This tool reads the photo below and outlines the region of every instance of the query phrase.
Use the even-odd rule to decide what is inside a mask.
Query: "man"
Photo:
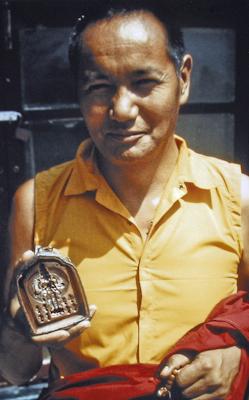
[[[237,290],[237,276],[239,288],[248,289],[249,261],[248,237],[249,227],[249,201],[248,178],[241,175],[237,167],[221,161],[198,155],[187,149],[184,141],[174,135],[180,106],[186,103],[189,94],[192,57],[184,53],[180,35],[167,19],[166,26],[161,20],[162,10],[157,14],[133,2],[133,9],[107,13],[92,21],[85,19],[79,22],[71,52],[71,58],[76,75],[80,107],[90,138],[80,146],[75,160],[42,173],[22,186],[15,195],[10,227],[11,237],[11,265],[19,266],[33,258],[34,245],[53,246],[70,257],[77,267],[90,303],[96,304],[97,310],[91,323],[83,322],[69,329],[30,338],[20,321],[20,308],[13,290],[11,294],[10,312],[2,332],[1,372],[12,382],[18,384],[31,378],[41,366],[41,345],[47,345],[51,351],[53,376],[63,376],[98,366],[143,363],[159,363],[170,348],[182,335],[205,319],[217,302]],[[233,346],[223,349],[205,351],[196,356],[177,354],[171,357],[161,376],[168,377],[174,369],[179,369],[176,380],[185,398],[200,400],[225,398],[239,369],[241,349]]]

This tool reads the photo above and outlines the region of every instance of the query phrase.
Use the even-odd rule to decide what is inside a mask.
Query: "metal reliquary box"
[[[56,250],[52,248],[38,248],[34,261],[30,263],[17,274],[17,287],[19,300],[31,329],[33,335],[45,334],[62,329],[66,329],[86,319],[90,319],[90,314],[87,299],[76,269],[68,257],[64,257]]]

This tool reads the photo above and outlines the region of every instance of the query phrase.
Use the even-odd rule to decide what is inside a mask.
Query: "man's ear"
[[[186,103],[188,99],[190,91],[191,74],[193,62],[191,55],[187,54],[183,57],[182,65],[180,71],[180,105],[182,105]]]

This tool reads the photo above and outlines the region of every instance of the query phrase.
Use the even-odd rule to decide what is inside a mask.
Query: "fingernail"
[[[160,376],[164,376],[168,374],[170,370],[169,366],[165,366],[162,370],[160,374]]]

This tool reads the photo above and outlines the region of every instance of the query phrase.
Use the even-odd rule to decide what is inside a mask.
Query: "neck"
[[[131,162],[129,161],[122,163],[113,165],[105,160],[100,160],[101,170],[109,184],[123,203],[126,203],[126,199],[132,197],[137,199],[137,207],[151,191],[160,195],[173,171],[178,157],[178,149],[173,136],[164,147],[163,151],[158,152],[148,159]]]

